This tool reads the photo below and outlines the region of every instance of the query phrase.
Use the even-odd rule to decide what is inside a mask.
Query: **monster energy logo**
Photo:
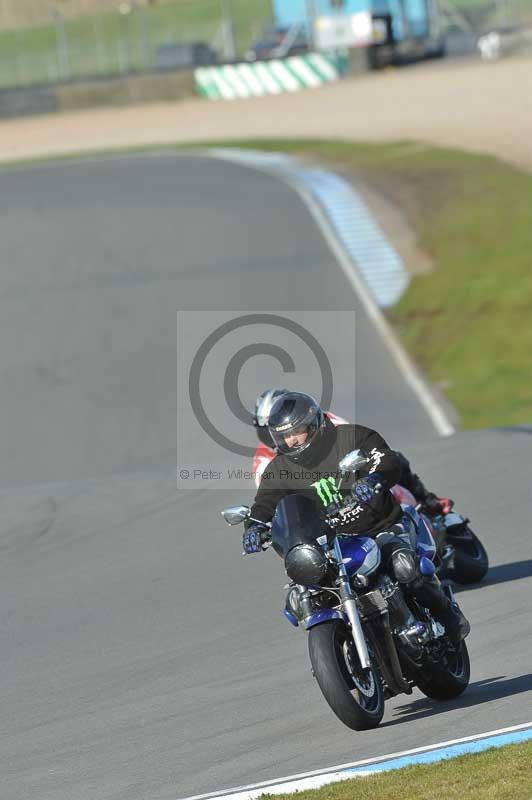
[[[328,506],[334,501],[338,501],[341,497],[334,476],[323,478],[311,485],[316,491],[324,506]]]

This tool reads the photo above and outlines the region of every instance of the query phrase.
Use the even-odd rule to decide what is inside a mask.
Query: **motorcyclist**
[[[268,426],[277,454],[265,471],[250,514],[257,521],[248,523],[243,538],[244,553],[257,553],[269,546],[269,530],[263,523],[271,521],[280,500],[288,494],[301,494],[315,501],[319,513],[325,518],[337,501],[349,501],[349,511],[338,524],[336,531],[341,535],[363,534],[374,537],[381,550],[385,566],[399,582],[406,584],[416,597],[446,629],[451,639],[457,644],[469,631],[469,624],[455,603],[451,602],[443,592],[437,578],[422,577],[419,573],[409,525],[400,505],[389,491],[399,478],[401,469],[400,457],[376,431],[362,426],[345,424],[335,427],[311,396],[300,392],[285,392],[275,399],[270,411]],[[356,449],[362,450],[368,458],[367,469],[349,476],[338,490],[338,463],[348,453]]]
[[[259,441],[252,463],[252,472],[258,489],[264,471],[276,454],[276,448],[268,428],[268,421],[272,406],[277,399],[289,390],[283,388],[270,388],[263,391],[257,398],[254,411],[253,422]],[[330,412],[324,412],[326,417],[335,425],[347,424],[346,420]]]
[[[252,470],[257,488],[268,465],[276,455],[276,447],[268,428],[268,420],[273,405],[277,399],[289,390],[282,388],[270,388],[263,391],[256,399],[253,422],[259,441],[253,460]],[[449,498],[440,497],[427,489],[419,476],[412,471],[409,461],[402,453],[396,452],[399,458],[400,468],[398,483],[412,493],[417,503],[421,505],[421,511],[431,517],[449,513],[453,506],[453,501]],[[346,420],[329,411],[323,413],[335,426],[349,424]]]

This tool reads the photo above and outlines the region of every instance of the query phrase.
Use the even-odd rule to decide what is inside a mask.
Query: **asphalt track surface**
[[[201,158],[165,156],[119,158],[12,169],[1,173],[0,228],[4,266],[0,278],[1,461],[0,526],[0,761],[2,800],[75,798],[167,800],[320,768],[529,721],[532,696],[530,593],[532,581],[529,511],[532,438],[525,430],[462,434],[437,442],[428,420],[369,324],[305,207],[294,192],[276,180],[242,167]],[[391,701],[379,730],[353,734],[331,714],[310,674],[304,636],[281,618],[284,574],[275,554],[240,559],[240,530],[222,527],[218,509],[252,497],[212,486],[176,491],[176,310],[357,310],[357,420],[379,428],[391,443],[406,450],[430,484],[455,496],[488,547],[493,567],[485,584],[460,593],[474,629],[469,640],[473,668],[471,688],[460,701],[436,705],[418,693]],[[210,446],[198,436],[196,447],[205,459]]]

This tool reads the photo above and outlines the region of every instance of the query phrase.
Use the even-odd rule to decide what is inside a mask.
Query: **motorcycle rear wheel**
[[[470,661],[466,644],[463,640],[455,651],[449,650],[444,662],[425,667],[416,680],[416,684],[427,697],[437,700],[450,700],[459,696],[468,688],[470,677]]]
[[[360,665],[356,649],[349,630],[341,620],[334,620],[319,625],[310,629],[308,642],[310,659],[314,675],[327,702],[338,718],[349,728],[359,731],[377,727],[384,713],[384,696],[381,682],[378,672],[373,666],[368,670],[363,670]]]
[[[467,584],[480,582],[484,578],[488,571],[489,567],[489,560],[487,552],[478,538],[470,528],[466,526],[462,535],[453,536],[449,534],[448,541],[454,546],[453,566],[449,573],[450,577],[457,582],[461,584]]]

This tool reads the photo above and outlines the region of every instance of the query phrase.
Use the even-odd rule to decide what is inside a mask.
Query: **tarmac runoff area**
[[[530,434],[526,430],[468,432],[440,438],[380,336],[301,199],[278,179],[240,165],[200,157],[164,156],[126,157],[8,169],[2,173],[0,237],[9,256],[0,281],[0,396],[2,404],[0,480],[0,606],[3,610],[1,690],[3,699],[1,768],[6,797],[37,796],[42,800],[83,796],[172,799],[319,770],[393,754],[399,735],[405,750],[489,731],[495,715],[501,726],[529,725],[532,694],[529,601],[532,570],[529,535]],[[388,701],[381,728],[353,735],[332,715],[310,675],[304,639],[281,619],[284,577],[281,562],[271,553],[240,561],[240,531],[221,527],[219,509],[252,499],[252,489],[204,484],[175,492],[176,309],[202,309],[206,316],[234,312],[235,306],[248,311],[326,309],[339,327],[331,333],[342,341],[341,314],[356,312],[358,337],[356,400],[357,420],[375,425],[393,445],[406,451],[421,474],[455,499],[487,547],[493,568],[484,584],[460,590],[459,598],[473,626],[468,642],[472,664],[472,685],[458,701],[439,705],[417,694]],[[213,449],[190,415],[185,420],[198,464],[209,464]],[[352,408],[351,388],[340,385],[337,412],[348,417]],[[251,397],[263,372],[251,369],[244,385]],[[207,374],[207,397],[221,389]]]

